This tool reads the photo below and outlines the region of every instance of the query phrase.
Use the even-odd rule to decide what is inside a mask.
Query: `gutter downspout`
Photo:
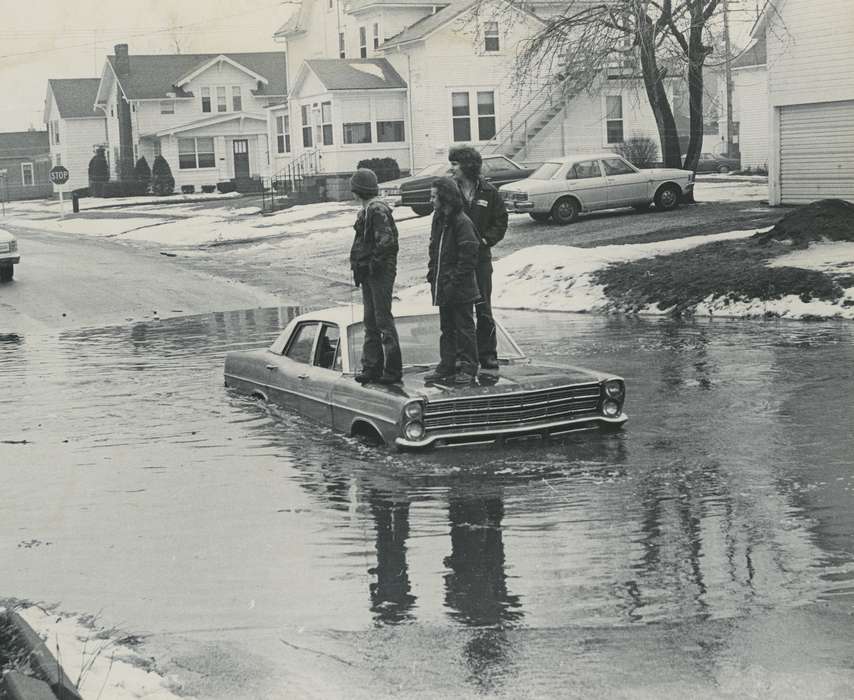
[[[407,63],[407,103],[408,117],[410,126],[409,130],[410,134],[409,139],[410,171],[410,175],[414,173],[415,169],[414,148],[414,131],[413,120],[412,97],[411,61],[410,54],[406,53]],[[399,54],[401,51],[400,46],[397,46]]]

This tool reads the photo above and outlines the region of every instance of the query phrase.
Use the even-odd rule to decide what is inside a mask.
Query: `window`
[[[21,181],[24,186],[30,186],[34,184],[34,174],[33,163],[29,162],[21,163]]]
[[[179,158],[179,169],[210,168],[215,167],[214,140],[212,137],[201,137],[197,138],[178,138]]]
[[[160,101],[160,114],[174,114],[174,102],[170,100],[165,101]]]
[[[354,123],[347,123],[343,124],[343,142],[346,144],[355,144],[372,143],[371,135],[370,122],[356,122]]]
[[[232,100],[232,107],[233,111],[242,111],[242,103],[241,86],[232,86],[231,90]]]
[[[291,149],[290,146],[289,117],[286,115],[276,117],[277,137],[277,149],[278,153],[289,153]]]
[[[361,58],[367,58],[367,36],[366,27],[362,26],[363,27],[359,27],[359,49]]]
[[[480,141],[486,141],[494,137],[496,132],[495,105],[495,97],[493,91],[480,91],[477,93],[478,115],[478,135]]]
[[[374,50],[378,50],[380,41],[379,38],[379,23],[374,23],[372,28],[373,32],[373,46]]]
[[[623,143],[623,121],[622,100],[622,96],[606,96],[606,120],[607,144]]]
[[[153,146],[154,156],[156,157],[161,155],[161,144],[160,139],[156,139],[154,142]]]
[[[469,100],[469,96],[468,92],[454,92],[452,95],[452,108],[453,138],[454,142],[462,142],[471,140],[471,130]]]
[[[339,58],[346,58],[345,43],[345,36],[343,32],[339,34]]]
[[[301,108],[302,135],[303,147],[308,148],[312,146],[312,132],[310,120],[310,112],[311,110],[310,105],[302,105]]]
[[[57,166],[61,166],[62,164],[62,158],[61,154],[57,153],[55,157],[55,165]]]
[[[333,9],[333,4],[334,0],[328,0],[327,9]]]
[[[60,143],[59,120],[55,120],[51,123],[53,123],[53,129],[52,127],[54,141],[55,145]]]
[[[219,86],[216,88],[217,94],[217,112],[226,112],[227,110],[226,88],[223,86]]]
[[[211,112],[211,102],[210,87],[201,87],[201,96],[202,112]]]
[[[486,22],[484,26],[484,51],[489,52],[496,52],[500,50],[500,46],[498,22]]]
[[[400,121],[379,121],[376,123],[377,133],[377,142],[401,142],[405,141],[404,123],[401,119]]]
[[[322,141],[323,145],[333,145],[333,132],[332,115],[331,102],[323,102],[321,105],[321,113]]]
[[[635,173],[635,170],[628,164],[619,158],[610,158],[602,160],[606,175],[612,176],[616,175],[631,174]]]
[[[318,341],[314,365],[327,369],[341,370],[341,359],[338,352],[340,336],[340,332],[338,327],[333,325],[323,324]]]
[[[285,356],[297,362],[308,364],[311,362],[311,353],[319,323],[307,323],[301,325],[296,328],[292,336],[285,352]]]
[[[572,168],[567,172],[566,179],[584,179],[601,177],[601,173],[598,162],[594,159],[589,161],[584,161],[574,164]]]

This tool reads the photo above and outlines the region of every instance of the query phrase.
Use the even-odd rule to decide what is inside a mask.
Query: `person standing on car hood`
[[[448,155],[454,177],[459,185],[464,200],[464,210],[474,225],[480,242],[476,270],[476,276],[481,298],[475,306],[476,321],[477,356],[481,367],[485,369],[498,369],[496,329],[491,307],[492,271],[491,248],[503,239],[508,225],[508,217],[504,203],[497,189],[481,177],[482,158],[479,152],[469,146],[451,147]]]
[[[386,384],[398,383],[402,378],[402,360],[397,331],[391,309],[398,253],[398,232],[390,209],[378,196],[378,182],[374,171],[360,167],[350,179],[351,191],[362,206],[354,225],[355,235],[350,254],[350,259],[355,285],[362,288],[364,315],[364,342],[362,356],[362,370],[355,375],[356,382],[364,383],[375,381]]]

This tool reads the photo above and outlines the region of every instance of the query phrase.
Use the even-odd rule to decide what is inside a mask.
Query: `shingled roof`
[[[402,30],[401,32],[387,39],[383,44],[383,48],[424,38],[431,33],[460,15],[475,4],[475,0],[452,0],[446,5],[437,5],[438,9],[435,13],[428,15]]]
[[[55,99],[60,117],[65,118],[104,118],[103,113],[94,109],[94,105],[96,98],[100,81],[98,78],[81,78],[77,79],[52,79],[48,81],[50,89]]]
[[[189,97],[189,93],[175,87],[174,83],[197,68],[221,55],[225,56],[253,72],[266,78],[268,83],[260,85],[257,91],[252,91],[257,95],[284,95],[286,91],[285,52],[259,52],[249,53],[150,55],[129,55],[130,72],[128,76],[117,76],[123,92],[128,99],[155,99],[167,97],[167,93],[174,93],[178,97]],[[116,67],[116,57],[111,55],[107,57],[115,73]]]
[[[23,159],[32,158],[44,154],[49,154],[50,150],[47,131],[26,131],[22,132],[10,132],[0,133],[0,158]]]
[[[306,63],[328,90],[382,89],[399,88],[406,88],[407,84],[392,66],[387,59],[307,59]]]

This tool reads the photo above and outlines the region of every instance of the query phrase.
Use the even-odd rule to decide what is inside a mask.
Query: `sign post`
[[[58,164],[49,171],[49,178],[52,183],[59,186],[60,206],[61,218],[64,218],[64,210],[63,187],[68,180],[70,175],[68,169]]]

